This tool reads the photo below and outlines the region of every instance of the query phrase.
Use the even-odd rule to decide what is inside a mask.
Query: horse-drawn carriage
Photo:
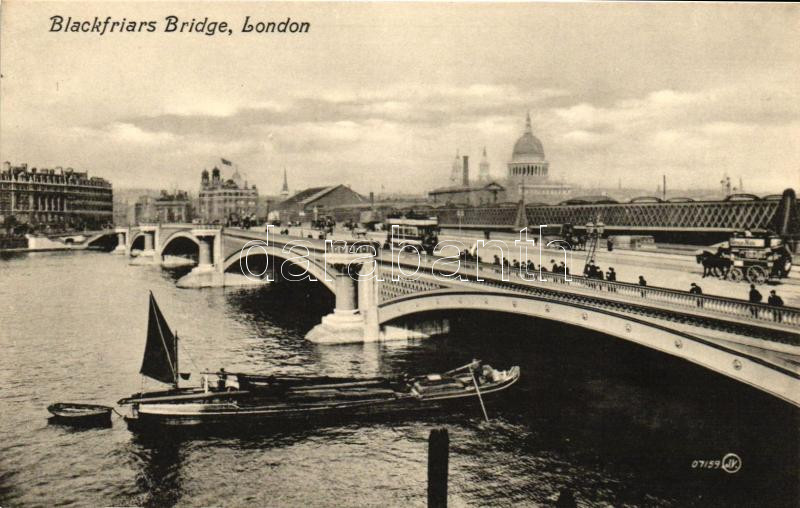
[[[587,234],[576,231],[573,225],[569,223],[565,223],[560,227],[560,231],[556,232],[555,234],[560,237],[565,243],[564,247],[569,250],[585,250],[587,245]]]
[[[725,245],[719,246],[716,253],[705,251],[697,256],[697,261],[703,265],[704,269],[703,277],[710,275],[728,279],[734,281],[746,280],[754,284],[761,284],[771,280],[775,280],[787,277],[792,267],[792,255],[788,245],[780,236],[767,232],[756,235],[746,232],[734,234]]]

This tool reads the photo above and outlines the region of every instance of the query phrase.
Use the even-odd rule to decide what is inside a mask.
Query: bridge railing
[[[151,222],[139,222],[129,226],[130,228],[149,227],[157,226],[170,228],[181,227],[196,229],[223,229],[224,226],[220,224],[206,223],[187,223]]]
[[[684,308],[698,314],[706,314],[710,313],[725,316],[744,318],[767,323],[773,323],[785,326],[800,326],[800,309],[791,307],[778,307],[761,304],[755,304],[741,300],[711,295],[699,295],[672,289],[596,279],[575,275],[567,276],[551,271],[529,272],[528,276],[533,280],[526,280],[520,277],[520,268],[506,267],[506,271],[509,275],[509,281],[504,281],[500,286],[511,284],[522,289],[528,289],[537,284],[555,284],[561,286],[604,293],[612,297],[619,296],[642,300],[649,303],[663,303]],[[501,266],[490,263],[478,263],[460,259],[461,273],[468,274],[479,273],[483,276],[503,279]],[[324,242],[320,240],[316,242],[324,248]],[[383,251],[379,251],[379,257],[383,257]],[[432,261],[424,261],[431,267]],[[539,281],[540,275],[545,281]]]
[[[540,272],[529,272],[527,277],[534,280],[527,280],[520,277],[520,269],[506,267],[506,272],[509,276],[508,283],[528,287],[533,285],[546,283],[606,293],[610,296],[620,296],[652,302],[664,303],[689,309],[699,313],[712,313],[792,326],[800,326],[800,309],[789,307],[779,307],[762,304],[755,304],[740,300],[718,296],[694,294],[678,290],[620,282],[615,282],[578,276],[566,276],[559,273],[541,271],[541,278],[546,280],[540,281]],[[482,263],[466,262],[462,260],[461,265],[470,273],[481,273],[488,276],[502,276],[502,268],[497,265]]]

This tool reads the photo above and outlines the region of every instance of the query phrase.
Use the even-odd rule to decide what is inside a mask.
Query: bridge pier
[[[337,272],[335,276],[335,284],[336,300],[334,312],[322,318],[321,323],[308,332],[306,339],[317,343],[332,344],[362,342],[373,340],[379,340],[377,336],[367,337],[365,314],[358,309],[357,289],[359,276],[355,267],[350,268],[347,264],[337,264],[333,265]]]
[[[306,339],[316,343],[331,344],[371,342],[380,340],[381,336],[377,313],[376,264],[375,258],[359,263],[351,261],[364,261],[365,257],[363,254],[339,254],[332,258],[332,266],[336,269],[335,282],[336,301],[333,313],[324,316],[319,324],[307,333]]]
[[[198,265],[187,274],[177,281],[177,288],[202,288],[261,285],[267,282],[256,277],[233,273],[225,273],[224,266],[224,255],[222,245],[222,233],[220,229],[195,229],[190,232],[198,241]]]
[[[146,228],[142,228],[142,234],[144,241],[144,247],[131,262],[132,265],[147,265],[160,263],[160,255],[158,255],[158,244],[159,236],[158,226],[150,226]]]
[[[371,262],[363,264],[359,273],[358,286],[358,308],[364,320],[364,336],[371,340],[377,340],[381,338],[380,328],[378,314],[378,299],[377,262],[373,259]]]
[[[199,244],[198,269],[202,271],[214,270],[213,256],[214,236],[198,236]]]
[[[376,260],[374,258],[359,265],[354,263],[346,264],[336,262],[332,265],[338,272],[335,277],[336,302],[334,311],[322,318],[321,323],[307,333],[306,339],[315,343],[330,344],[373,342],[387,340],[402,340],[427,338],[434,333],[442,333],[447,326],[429,326],[423,330],[410,329],[402,327],[392,326],[381,327],[378,312],[378,272]],[[364,259],[363,254],[358,257],[359,261]]]
[[[219,287],[225,286],[225,275],[222,266],[219,242],[221,241],[219,230],[192,230],[192,234],[198,241],[199,252],[198,253],[198,265],[187,274],[177,281],[178,288],[196,288]]]
[[[348,272],[347,267],[342,267],[336,266],[343,271],[335,275],[336,298],[335,311],[343,315],[358,313],[356,295],[356,281]]]
[[[115,230],[117,236],[118,242],[116,248],[111,253],[118,254],[128,254],[128,229],[119,229],[119,228]]]

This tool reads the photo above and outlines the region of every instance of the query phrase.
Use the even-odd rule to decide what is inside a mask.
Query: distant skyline
[[[585,186],[655,188],[666,173],[669,188],[716,188],[726,172],[737,185],[741,175],[747,192],[776,192],[800,185],[800,50],[797,42],[800,8],[792,4],[591,4],[257,3],[33,3],[13,0],[2,4],[0,35],[0,159],[39,167],[70,166],[111,180],[116,188],[179,188],[196,192],[202,170],[229,158],[262,194],[278,194],[286,166],[292,191],[308,186],[344,183],[361,192],[421,193],[447,184],[456,150],[469,157],[476,177],[482,149],[486,145],[493,177],[503,179],[514,142],[523,132],[526,111],[530,111],[535,135],[542,140],[553,178]],[[247,34],[219,35],[152,33],[73,34],[47,32],[53,15],[89,20],[96,16],[159,21],[170,15],[228,21],[237,32],[244,19],[308,21],[312,26],[307,34]],[[229,176],[232,168],[219,166]]]

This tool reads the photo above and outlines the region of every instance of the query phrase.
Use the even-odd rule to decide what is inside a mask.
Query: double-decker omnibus
[[[737,232],[729,240],[729,251],[733,266],[728,275],[734,281],[745,279],[754,284],[761,284],[772,278],[778,279],[787,277],[792,267],[792,256],[791,251],[783,238],[770,232],[746,233]]]
[[[387,238],[383,248],[395,248],[399,249],[405,245],[412,245],[429,254],[433,254],[434,249],[438,242],[438,233],[439,229],[438,218],[417,214],[410,213],[399,216],[387,216],[384,222],[387,234]]]

